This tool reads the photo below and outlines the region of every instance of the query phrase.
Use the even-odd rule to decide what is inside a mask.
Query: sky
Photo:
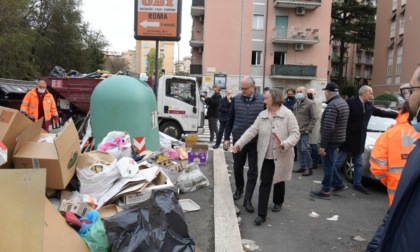
[[[109,43],[108,51],[112,51],[121,52],[129,50],[135,50],[134,27],[134,7],[135,1],[121,0],[83,0],[82,10],[83,14],[83,20],[89,23],[91,28],[101,31]],[[179,45],[180,50],[179,54],[181,59],[186,56],[191,55],[191,49],[189,45],[189,41],[191,38],[192,19],[191,14],[191,4],[192,0],[182,0],[182,15],[181,38]],[[178,46],[175,42],[174,52],[174,59],[178,60]]]

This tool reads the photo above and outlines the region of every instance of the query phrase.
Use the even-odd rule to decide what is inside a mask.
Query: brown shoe
[[[312,170],[310,169],[305,170],[302,174],[302,176],[311,176],[312,174]]]

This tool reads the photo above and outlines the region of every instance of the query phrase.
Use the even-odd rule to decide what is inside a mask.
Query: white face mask
[[[39,93],[45,93],[45,89],[41,89],[39,88],[37,89]]]

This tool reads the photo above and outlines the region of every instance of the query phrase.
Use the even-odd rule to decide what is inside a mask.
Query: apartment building
[[[137,64],[136,55],[136,51],[134,50],[129,50],[127,51],[122,53],[122,57],[125,58],[128,63],[128,69],[125,69],[132,72],[136,72],[136,62]]]
[[[343,63],[344,64],[343,71],[343,84],[349,83],[354,84],[358,86],[365,85],[372,85],[372,72],[374,55],[372,49],[367,50],[361,49],[360,45],[356,44],[351,44],[345,43],[346,50]],[[330,62],[331,66],[329,74],[330,74],[330,81],[338,82],[340,61],[340,51],[339,49],[340,45],[340,41],[331,41],[331,47]]]
[[[189,73],[190,71],[191,60],[191,56],[185,56],[182,61],[180,60],[176,61],[174,65],[174,73],[176,73],[178,71],[186,72]]]
[[[328,57],[330,50],[329,44],[331,15],[331,0],[274,0],[270,1],[260,0],[233,0],[229,1],[215,0],[210,1],[198,0],[193,0],[191,10],[193,20],[192,35],[190,43],[192,53],[190,74],[197,77],[202,83],[202,89],[206,89],[215,83],[215,79],[219,80],[220,76],[226,75],[226,87],[238,92],[241,78],[247,74],[255,78],[258,89],[273,87],[284,89],[301,86],[313,87],[319,90],[327,84],[329,63]]]
[[[136,40],[136,73],[146,73],[148,69],[147,68],[148,65],[147,56],[151,48],[156,48],[156,41],[150,41]],[[174,42],[164,41],[160,41],[158,51],[157,53],[159,58],[164,58],[162,68],[165,69],[165,74],[173,74],[174,64]]]
[[[420,9],[420,1],[416,0],[390,0],[388,1],[377,1],[377,19],[375,41],[375,62],[372,76],[375,93],[379,94],[385,92],[397,95],[400,85],[409,82],[415,69],[420,61],[420,50],[418,50],[418,43],[420,40],[420,33],[418,29],[420,22],[420,15],[417,14]]]

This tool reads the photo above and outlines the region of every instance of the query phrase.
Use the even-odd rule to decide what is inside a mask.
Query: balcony
[[[315,9],[321,6],[321,0],[274,0],[274,7],[281,8],[297,8],[299,7],[307,9]]]
[[[190,75],[202,75],[202,65],[197,65],[191,64],[190,67]]]
[[[297,43],[302,44],[312,45],[316,44],[320,42],[319,37],[319,29],[306,28],[298,27],[275,27],[273,30],[273,34],[272,43],[276,43],[295,44]]]
[[[204,43],[203,39],[203,35],[202,31],[192,31],[192,34],[190,42],[190,46],[194,48],[196,48],[203,47]]]
[[[340,63],[340,58],[339,54],[338,56],[333,55],[331,58],[331,62],[334,63]],[[343,59],[343,63],[348,63],[348,57],[345,56]]]
[[[317,66],[311,65],[271,65],[271,78],[288,79],[292,79],[311,80],[316,78],[316,74]]]
[[[193,17],[203,16],[205,12],[204,1],[205,0],[192,0],[191,15]]]

